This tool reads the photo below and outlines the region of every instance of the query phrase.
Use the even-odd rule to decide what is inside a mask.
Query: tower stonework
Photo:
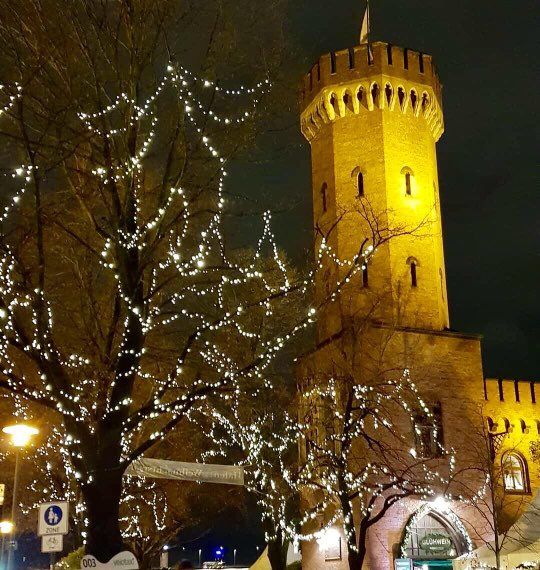
[[[540,414],[537,407],[538,383],[487,379],[483,377],[480,337],[451,330],[449,324],[436,151],[436,144],[444,131],[440,84],[431,56],[379,42],[323,55],[303,80],[300,99],[301,129],[311,147],[315,248],[318,253],[323,238],[334,254],[322,254],[315,287],[318,333],[317,346],[298,361],[301,418],[304,400],[317,399],[316,383],[342,375],[356,384],[369,384],[396,376],[407,369],[423,400],[439,416],[438,433],[446,449],[456,449],[456,473],[476,465],[475,450],[485,441],[480,434],[484,424],[500,444],[494,458],[513,487],[503,491],[520,497],[519,508],[503,509],[509,525],[518,518],[540,484]],[[397,503],[367,532],[366,559],[361,570],[395,570],[401,557],[400,568],[451,567],[452,560],[472,549],[493,538],[492,529],[484,524],[488,515],[460,500],[451,500],[442,511],[433,502],[411,497]],[[319,547],[314,540],[301,543],[303,570],[349,570],[345,537],[340,521],[330,529],[340,537],[329,552]],[[325,406],[342,406],[338,391],[330,402],[315,402],[307,423],[311,440],[322,446],[339,427],[325,421]],[[429,533],[444,534],[453,546],[447,553],[425,552],[417,540]],[[364,268],[346,281],[351,262],[366,245],[377,245]],[[415,418],[398,427],[408,445],[417,446]],[[321,515],[307,521],[305,531],[312,534],[329,522]],[[321,499],[305,488],[301,501],[307,509]],[[480,489],[486,481],[476,470],[469,482],[474,489]],[[361,520],[360,505],[352,500],[355,525]],[[307,455],[307,440],[300,441],[300,460]],[[512,455],[509,474],[502,462]],[[448,497],[458,496],[450,485]],[[337,283],[347,282],[338,292]]]
[[[435,144],[443,132],[441,87],[430,56],[377,41],[368,52],[367,45],[322,56],[304,79],[301,97],[301,131],[311,144],[314,222],[320,237],[324,234],[341,259],[352,259],[364,237],[369,238],[372,230],[366,218],[396,234],[376,252],[368,267],[369,281],[366,287],[357,286],[351,289],[341,313],[347,315],[372,305],[375,296],[378,300],[380,320],[398,325],[430,330],[444,330],[449,324]],[[337,278],[323,271],[319,278],[319,289],[328,288],[327,280]],[[328,333],[338,325],[329,314],[324,323]]]

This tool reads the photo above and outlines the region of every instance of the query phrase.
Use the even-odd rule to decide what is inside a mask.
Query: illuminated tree
[[[287,382],[280,378],[258,390],[256,397],[248,400],[237,396],[228,408],[208,410],[208,417],[200,423],[204,426],[210,419],[209,440],[212,446],[204,457],[223,457],[245,467],[245,488],[255,499],[260,510],[262,523],[268,548],[268,556],[272,570],[284,570],[287,565],[287,556],[289,547],[296,537],[295,521],[299,518],[298,490],[295,480],[299,431],[296,419],[288,414],[287,408],[294,408],[295,396],[294,387],[287,386]]]
[[[2,195],[5,205],[0,217],[0,388],[12,395],[17,412],[45,408],[62,423],[65,445],[87,519],[87,552],[104,562],[125,548],[120,525],[124,470],[136,459],[152,451],[200,407],[217,408],[233,394],[246,392],[245,385],[264,384],[271,365],[287,344],[312,322],[325,300],[311,304],[305,299],[314,275],[291,277],[271,235],[270,214],[264,214],[262,236],[249,255],[236,256],[224,231],[238,210],[225,189],[227,164],[252,141],[266,113],[269,84],[266,73],[276,62],[268,37],[277,8],[268,2],[228,3],[226,7],[246,21],[260,23],[262,33],[245,33],[261,58],[246,57],[226,10],[220,10],[221,3],[205,0],[193,6],[173,0],[120,0],[113,2],[42,0],[0,2],[0,66],[4,74],[0,98],[2,157],[7,172]],[[336,290],[349,281],[388,237],[380,228],[371,240],[363,240],[352,259],[339,260],[326,240],[318,240],[317,263],[327,257],[338,261],[343,271]],[[230,69],[237,78],[258,76],[253,86],[226,87],[216,77],[230,78]],[[302,314],[291,320],[291,307],[303,306]],[[254,58],[265,70],[245,64]]]
[[[383,518],[393,505],[406,498],[427,499],[446,492],[452,478],[455,461],[453,453],[445,450],[438,440],[439,423],[429,407],[422,399],[406,369],[401,376],[384,378],[368,383],[359,383],[352,375],[339,375],[338,370],[328,377],[319,375],[306,379],[302,390],[301,417],[303,421],[303,455],[298,482],[302,490],[306,506],[302,524],[304,528],[303,539],[318,539],[323,548],[327,530],[336,525],[341,525],[345,536],[349,568],[355,570],[361,568],[366,555],[368,530]],[[429,430],[431,448],[427,449],[417,424],[418,414],[422,415],[422,430]]]
[[[278,286],[269,286],[257,266],[260,253],[270,250],[279,272],[281,264],[270,233],[270,215],[265,215],[263,235],[251,258],[239,264],[232,259],[223,233],[226,163],[248,139],[270,83],[264,77],[252,87],[224,88],[214,78],[219,65],[208,63],[221,55],[219,42],[209,45],[204,60],[205,76],[194,75],[175,59],[182,49],[177,36],[182,29],[192,41],[200,38],[201,22],[194,22],[190,31],[180,27],[186,19],[205,14],[201,5],[193,12],[176,2],[141,0],[97,3],[80,0],[68,3],[54,1],[1,4],[2,81],[2,139],[12,144],[3,159],[12,170],[4,185],[0,261],[0,387],[16,397],[17,406],[38,405],[61,418],[70,461],[88,521],[87,551],[104,561],[124,548],[119,524],[123,473],[128,465],[173,431],[193,408],[241,388],[242,381],[258,379],[283,344],[312,320],[308,310],[290,330],[251,331],[243,325],[253,312],[271,313],[275,306],[305,292],[306,281],[290,282],[284,272]],[[226,51],[227,64],[234,68],[234,42]],[[256,350],[242,351],[241,344],[251,344],[255,335],[259,342]],[[220,21],[209,27],[214,39]]]

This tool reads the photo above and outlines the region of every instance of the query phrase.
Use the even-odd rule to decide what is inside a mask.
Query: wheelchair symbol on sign
[[[44,519],[47,525],[52,526],[57,526],[62,519],[63,515],[62,509],[56,505],[52,505],[46,509],[44,515]]]

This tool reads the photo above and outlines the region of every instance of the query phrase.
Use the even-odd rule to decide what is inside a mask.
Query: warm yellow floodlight
[[[4,521],[0,521],[0,534],[11,534],[13,530],[14,525],[13,525],[12,521],[6,520],[2,520]]]
[[[8,426],[4,427],[2,431],[7,434],[11,436],[11,440],[13,445],[17,447],[25,447],[29,442],[33,436],[37,435],[40,431],[36,428],[25,424],[15,424]]]

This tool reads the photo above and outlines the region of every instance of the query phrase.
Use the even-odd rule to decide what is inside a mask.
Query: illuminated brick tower
[[[304,79],[301,100],[301,130],[311,144],[314,222],[321,235],[330,232],[329,242],[341,258],[353,258],[362,239],[371,235],[365,217],[372,217],[380,227],[389,227],[398,235],[377,251],[360,282],[350,289],[341,307],[342,314],[353,314],[364,306],[368,310],[376,297],[380,306],[377,315],[384,322],[426,330],[442,330],[449,327],[436,154],[435,146],[443,131],[443,117],[441,105],[441,87],[430,56],[376,41],[369,49],[364,45],[322,56]],[[327,281],[336,277],[327,269],[319,274],[319,292],[328,286]],[[337,326],[334,313],[320,322],[327,334]]]

